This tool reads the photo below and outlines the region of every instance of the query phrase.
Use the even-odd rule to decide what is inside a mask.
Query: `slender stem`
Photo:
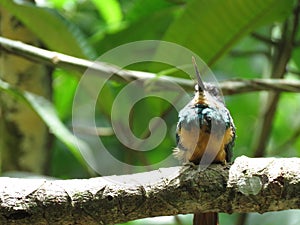
[[[296,47],[300,46],[300,40],[296,40],[294,43],[295,48]]]
[[[276,49],[274,54],[273,67],[272,71],[270,75],[271,78],[283,78],[286,73],[286,67],[292,53],[293,46],[295,42],[296,32],[298,28],[299,18],[299,11],[300,1],[298,0],[298,4],[294,12],[294,19],[292,23],[292,32],[288,35],[288,22],[285,23],[283,29],[283,34],[280,41],[278,42],[269,41],[269,39],[265,39],[255,35],[254,36],[264,42],[269,44]],[[269,139],[272,127],[273,122],[279,99],[280,95],[278,92],[273,94],[270,93],[267,99],[264,99],[267,104],[261,103],[266,105],[261,112],[261,119],[258,120],[258,124],[257,135],[254,141],[254,154],[256,157],[260,157],[264,156],[266,147]],[[246,214],[241,214],[237,222],[237,225],[245,225],[248,215]]]
[[[267,51],[261,50],[244,51],[243,51],[233,50],[230,52],[230,56],[235,57],[246,57],[258,55],[263,55],[267,57],[269,57],[269,53]]]
[[[156,87],[166,87],[166,82],[176,83],[188,91],[194,91],[194,82],[191,80],[166,76],[161,76],[157,77],[156,74],[145,72],[121,69],[117,66],[101,62],[93,62],[88,60],[82,59],[59,53],[50,51],[32,46],[18,41],[11,40],[6,38],[0,37],[0,49],[19,56],[44,64],[65,69],[70,69],[82,73],[88,69],[96,70],[99,76],[106,76],[110,74],[115,74],[109,78],[119,82],[128,82],[139,79],[148,80],[154,80]],[[300,92],[300,82],[295,80],[271,79],[255,79],[251,80],[239,79],[234,79],[232,80],[224,81],[219,84],[223,94],[230,95],[256,91],[275,91]]]
[[[275,46],[279,43],[278,42],[271,39],[267,37],[260,35],[262,34],[254,33],[255,32],[251,33],[251,36],[256,39],[269,45],[271,45]]]
[[[274,59],[272,61],[272,69],[270,77],[279,79],[283,78],[286,73],[286,67],[290,59],[292,53],[294,40],[297,32],[299,20],[299,10],[300,0],[297,7],[295,8],[293,22],[286,21],[283,26],[281,39],[275,47],[274,55]],[[261,104],[263,105],[260,118],[258,121],[259,128],[257,130],[256,137],[254,140],[254,157],[260,157],[264,156],[265,150],[267,146],[271,132],[272,128],[273,121],[277,108],[280,96],[280,93],[276,92],[277,93],[271,93],[265,98]]]
[[[220,83],[220,87],[224,95],[231,95],[239,93],[239,94],[243,93],[247,93],[257,91],[275,91],[279,92],[283,91],[288,92],[298,92],[300,91],[299,87],[300,83],[300,81],[296,80],[278,79],[253,79],[249,80],[243,79],[235,79],[233,80],[228,80]]]
[[[291,68],[287,68],[287,72],[297,75],[300,75],[300,71],[298,70],[293,69]]]

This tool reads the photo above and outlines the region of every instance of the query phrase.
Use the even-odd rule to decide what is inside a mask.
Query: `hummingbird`
[[[176,131],[176,138],[177,146],[173,151],[174,156],[179,160],[185,164],[203,165],[207,165],[211,163],[220,163],[224,165],[232,160],[232,150],[234,146],[236,135],[234,123],[229,111],[226,107],[219,90],[216,86],[210,83],[204,83],[201,78],[197,65],[193,56],[192,60],[195,68],[197,83],[195,86],[195,94],[193,98],[179,113],[179,118]],[[194,214],[193,225],[218,225],[218,214],[215,212],[204,213],[196,212]]]

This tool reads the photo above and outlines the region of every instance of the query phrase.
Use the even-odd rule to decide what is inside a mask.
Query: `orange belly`
[[[225,131],[223,135],[216,135],[205,132],[194,127],[190,130],[186,130],[183,126],[180,133],[180,141],[183,147],[187,150],[183,157],[186,162],[189,161],[198,164],[200,161],[205,151],[209,151],[205,154],[211,154],[214,159],[213,162],[217,162],[226,163],[226,154],[225,147],[232,139],[233,134],[230,128]]]

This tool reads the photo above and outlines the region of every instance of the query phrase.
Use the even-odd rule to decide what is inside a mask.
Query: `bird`
[[[232,118],[229,111],[226,107],[219,90],[216,86],[211,83],[204,83],[202,80],[194,57],[191,58],[195,69],[197,79],[197,83],[195,86],[195,94],[191,101],[181,110],[179,111],[178,120],[176,131],[176,140],[177,146],[173,151],[174,156],[184,164],[203,165],[214,163],[220,163],[224,165],[231,162],[236,135],[236,129]],[[205,213],[195,212],[194,214],[193,225],[219,225],[217,212],[209,212]]]

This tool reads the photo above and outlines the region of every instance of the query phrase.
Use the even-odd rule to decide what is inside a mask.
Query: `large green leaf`
[[[262,25],[282,20],[288,16],[291,12],[294,4],[294,0],[209,0],[190,0],[183,12],[169,28],[164,36],[164,40],[171,41],[184,46],[192,50],[202,58],[208,65],[212,65],[218,59],[242,37],[256,28]]]
[[[45,98],[26,91],[22,91],[12,86],[8,83],[0,80],[0,91],[4,91],[8,94],[17,98],[26,104],[35,111],[38,115],[45,123],[49,128],[52,133],[62,142],[69,148],[72,153],[83,166],[84,168],[89,169],[78,148],[78,147],[86,153],[84,154],[89,154],[91,151],[88,145],[82,141],[76,138],[64,125],[59,119],[57,115],[51,102],[46,99]]]
[[[108,0],[102,1],[96,0],[92,0],[100,14],[105,20],[107,24],[111,25],[116,23],[120,23],[122,19],[122,12],[120,4],[117,0]]]
[[[23,1],[1,0],[0,2],[0,6],[2,6],[10,13],[15,16],[31,30],[49,49],[63,53],[78,57],[87,58],[92,58],[96,55],[79,29],[73,24],[60,15],[57,11],[48,8],[38,7],[32,4],[27,3]]]
[[[68,71],[66,70],[58,69],[54,71],[53,76],[53,81],[52,85],[53,89],[53,102],[56,108],[57,113],[60,119],[64,121],[71,117],[72,110],[72,106],[74,94],[78,84],[78,79],[74,76]]]
[[[167,28],[173,20],[177,8],[173,7],[166,7],[164,8],[144,17],[138,18],[132,18],[133,21],[129,22],[127,27],[119,32],[107,34],[103,39],[99,41],[96,47],[100,54],[105,52],[111,49],[130,42],[144,40],[149,40],[153,39],[157,40],[161,39],[165,32]]]
[[[130,5],[131,5],[126,12],[125,16],[128,21],[136,21],[140,20],[147,19],[157,12],[166,10],[167,8],[179,6],[179,4],[174,1],[151,0],[142,0],[144,1],[136,0],[132,0]]]

